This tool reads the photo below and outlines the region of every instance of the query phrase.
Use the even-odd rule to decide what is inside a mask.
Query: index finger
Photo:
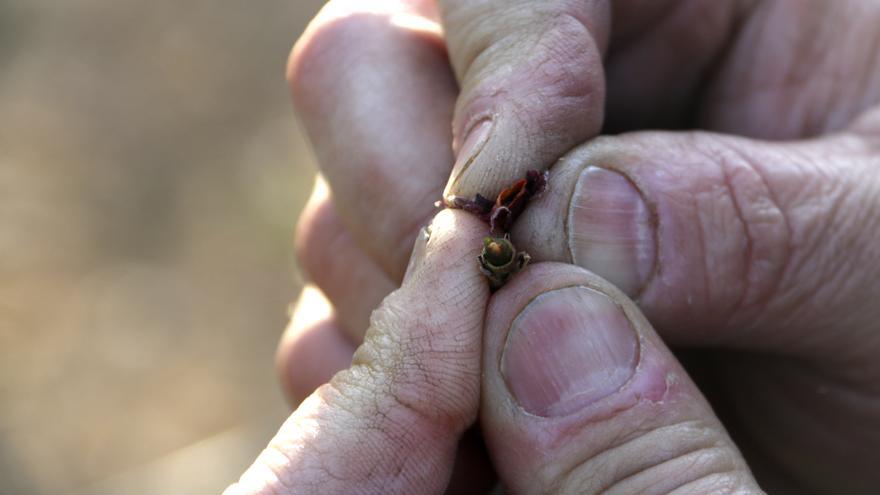
[[[459,437],[477,418],[480,386],[480,355],[483,322],[489,291],[474,259],[484,228],[478,220],[464,213],[446,210],[435,217],[430,238],[417,241],[412,262],[401,288],[386,299],[374,315],[364,343],[354,355],[352,367],[340,373],[304,401],[238,483],[229,488],[225,494],[288,493],[441,493],[449,480]]]

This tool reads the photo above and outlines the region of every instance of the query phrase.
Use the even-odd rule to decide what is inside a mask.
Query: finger
[[[796,2],[740,2],[752,11],[736,25],[736,38],[728,40],[724,62],[717,67],[713,78],[702,89],[703,104],[698,115],[699,124],[719,131],[769,139],[795,139],[842,131],[858,115],[880,102],[880,44],[877,27],[880,23],[880,3],[857,0],[846,0],[832,3],[820,1]]]
[[[337,324],[355,345],[359,345],[368,326],[370,314],[396,286],[371,258],[363,252],[346,227],[337,213],[324,180],[319,176],[312,194],[299,220],[295,240],[297,257],[300,266],[310,280],[321,289],[336,310],[335,317]]]
[[[300,263],[307,273],[316,273],[311,278],[324,292],[334,294],[328,299],[312,286],[304,290],[293,317],[279,347],[278,361],[284,389],[292,404],[297,405],[317,388],[330,380],[333,374],[347,367],[355,348],[351,343],[360,344],[369,323],[369,315],[394,288],[387,276],[355,245],[335,212],[324,181],[319,175],[314,192],[301,217],[296,240]],[[464,436],[455,456],[456,464],[446,493],[484,493],[496,482],[480,434],[469,430]],[[315,318],[326,313],[327,317]]]
[[[523,177],[528,169],[545,169],[573,146],[598,133],[602,123],[604,99],[602,56],[609,30],[610,8],[605,1],[577,2],[564,1],[504,0],[438,0],[451,62],[461,87],[453,123],[456,160],[444,194],[470,198],[477,194],[492,198],[512,181]]]
[[[333,309],[326,297],[315,286],[307,285],[302,291],[294,308],[291,320],[283,335],[276,354],[276,361],[282,387],[291,404],[297,405],[322,384],[329,382],[335,373],[348,367],[355,348],[340,327]]]
[[[742,457],[706,401],[635,305],[613,286],[590,272],[563,264],[543,263],[531,266],[492,298],[486,320],[481,422],[489,449],[501,478],[511,493],[761,493]]]
[[[704,128],[727,133],[767,139],[796,139],[840,131],[857,115],[880,100],[880,65],[876,27],[880,21],[880,4],[860,0],[775,2],[730,1],[720,2],[689,2],[677,0],[617,0],[614,4],[614,24],[606,66],[608,94],[606,131],[670,128]]]
[[[330,302],[315,286],[305,286],[295,307],[291,321],[282,338],[278,350],[276,360],[283,389],[290,403],[295,407],[306,397],[331,379],[334,374],[348,367],[355,349],[340,327]],[[472,428],[464,432],[455,455],[455,464],[445,493],[451,494],[464,493],[487,493],[498,482],[478,429]]]
[[[457,87],[449,68],[438,25],[430,19],[431,1],[347,1],[337,0],[329,3],[311,24],[294,48],[289,62],[288,77],[295,106],[314,147],[321,168],[331,186],[337,211],[354,238],[395,282],[401,279],[416,231],[435,213],[433,203],[439,199],[452,162],[450,121]]]
[[[607,86],[607,114],[604,133],[630,130],[667,128],[688,128],[694,126],[694,108],[700,101],[702,91],[720,65],[727,61],[725,52],[736,37],[744,16],[748,13],[752,3],[737,1],[711,2],[690,2],[678,0],[616,0],[614,4],[613,29],[606,64]],[[753,54],[768,51],[752,49]]]
[[[473,259],[486,226],[466,213],[445,211],[435,218],[429,240],[418,240],[403,287],[388,297],[374,315],[363,345],[355,352],[352,367],[340,373],[303,402],[248,471],[225,493],[438,493],[447,485],[459,436],[476,419],[480,374],[480,342],[488,288]]]
[[[876,172],[877,156],[869,141],[849,135],[802,143],[776,144],[710,134],[640,133],[597,140],[570,153],[551,172],[549,192],[532,204],[514,228],[514,240],[536,258],[569,261],[592,270],[638,298],[640,306],[665,337],[675,344],[712,345],[779,351],[846,365],[857,376],[866,371],[852,363],[876,367],[872,354],[880,345],[875,329],[879,308],[866,302],[877,291],[880,268],[877,259],[880,177]]]

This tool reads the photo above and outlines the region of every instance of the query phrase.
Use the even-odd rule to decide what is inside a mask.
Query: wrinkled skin
[[[598,273],[632,298],[666,343],[682,351],[686,365],[734,439],[762,488],[772,493],[871,493],[880,482],[880,303],[880,4],[868,1],[612,1],[424,1],[400,2],[332,2],[314,21],[290,56],[289,79],[298,113],[311,139],[330,191],[321,183],[297,226],[297,253],[306,272],[334,310],[317,319],[296,315],[278,351],[282,380],[295,405],[344,367],[369,326],[369,313],[401,283],[418,229],[436,213],[431,204],[442,195],[492,196],[532,168],[550,168],[549,192],[528,207],[513,229],[513,242],[536,260],[574,264]],[[523,484],[505,463],[503,432],[487,435],[496,470],[512,492],[574,490],[558,479],[539,486]],[[406,284],[376,314],[430,311]],[[479,415],[472,382],[461,395],[467,398],[456,435]],[[510,291],[492,297],[484,345],[492,341],[493,315],[505,314]],[[560,264],[519,275],[535,283],[539,273],[548,285],[568,276]],[[647,450],[676,442],[673,436],[645,436]],[[638,192],[630,196],[596,193],[622,184]],[[492,384],[483,383],[484,407],[492,402]],[[478,249],[479,227],[468,223],[472,243]],[[620,241],[609,250],[598,241],[609,235]],[[483,430],[498,425],[482,410]],[[477,454],[467,477],[482,468]],[[471,305],[489,297],[472,291]],[[473,454],[470,444],[459,451],[460,459]],[[739,488],[754,490],[744,473]],[[737,462],[725,465],[733,471],[745,469]]]

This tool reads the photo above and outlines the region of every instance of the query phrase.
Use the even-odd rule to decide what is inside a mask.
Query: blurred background
[[[323,2],[318,0],[186,0],[0,0],[0,494],[19,494],[218,493],[248,465],[289,413],[274,375],[274,349],[300,285],[292,254],[292,228],[313,181],[314,166],[290,105],[283,75],[289,47]]]

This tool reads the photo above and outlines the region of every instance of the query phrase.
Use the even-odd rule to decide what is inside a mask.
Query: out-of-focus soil
[[[240,0],[141,1],[125,0],[0,0],[0,484],[3,495],[101,492],[133,475],[142,484],[152,476],[164,480],[153,493],[210,493],[232,480],[288,412],[277,384],[272,356],[286,320],[286,308],[300,286],[291,250],[293,226],[313,180],[312,160],[297,127],[282,74],[290,46],[322,2],[314,0],[244,2]]]

